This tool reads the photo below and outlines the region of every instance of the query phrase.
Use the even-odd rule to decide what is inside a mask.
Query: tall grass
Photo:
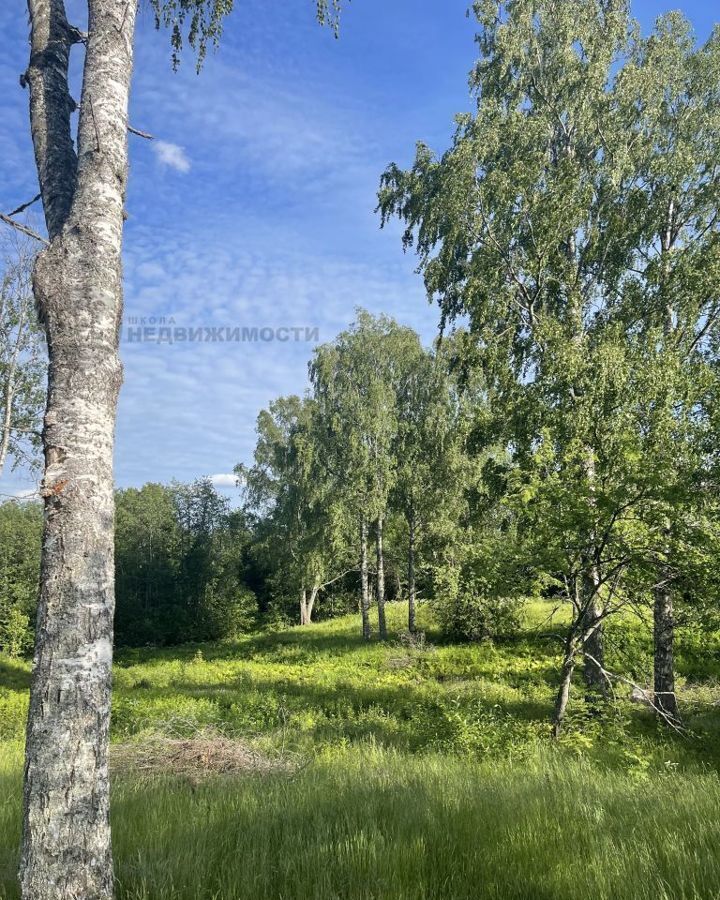
[[[470,761],[436,755],[416,757],[366,746],[323,757],[293,777],[275,775],[212,779],[198,783],[171,777],[151,780],[123,779],[113,787],[113,825],[119,900],[371,900],[476,900],[480,898],[634,900],[676,900],[720,897],[720,782],[715,774],[669,775],[650,779],[599,771],[588,763],[551,753],[539,755],[522,765]],[[3,839],[2,897],[17,897],[14,881],[15,847],[19,825],[19,769],[10,772],[4,762],[0,829]]]

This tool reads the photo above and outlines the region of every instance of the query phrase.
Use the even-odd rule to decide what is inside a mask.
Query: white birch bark
[[[362,517],[360,527],[360,563],[361,585],[361,604],[362,626],[363,638],[370,641],[371,635],[371,629],[369,616],[370,600],[370,596],[368,562],[368,528],[366,519]]]
[[[31,128],[50,245],[38,258],[32,286],[48,337],[49,379],[44,431],[45,470],[42,491],[45,501],[41,588],[27,734],[21,884],[24,900],[107,900],[113,893],[107,754],[109,722],[114,600],[113,519],[113,450],[116,404],[122,376],[118,345],[122,306],[121,256],[124,196],[127,178],[127,114],[136,0],[88,0],[89,17],[76,155],[70,129],[71,100],[67,84],[68,56],[80,34],[68,25],[62,0],[28,0],[31,26],[31,60],[23,81],[30,87]]]
[[[377,582],[376,587],[378,611],[379,635],[381,640],[387,639],[387,630],[385,606],[385,583],[384,560],[383,529],[384,521],[382,516],[379,516],[376,524],[376,548]]]

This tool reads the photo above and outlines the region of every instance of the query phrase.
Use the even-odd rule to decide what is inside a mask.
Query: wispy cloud
[[[129,229],[126,257],[127,305],[122,352],[127,373],[120,401],[118,471],[120,483],[135,484],[148,480],[193,479],[199,472],[227,474],[237,462],[250,462],[256,440],[255,428],[257,413],[280,394],[302,393],[307,385],[307,366],[316,340],[230,342],[226,340],[170,343],[127,340],[130,320],[166,318],[180,328],[305,327],[317,332],[319,342],[328,341],[353,319],[355,306],[361,305],[374,312],[389,311],[421,332],[426,343],[434,338],[438,315],[424,300],[421,281],[413,276],[411,259],[357,261],[293,250],[280,228],[274,242],[259,225],[254,235],[221,217],[198,239],[192,227],[150,229],[134,222]],[[235,226],[242,239],[229,240]]]
[[[161,164],[184,174],[188,173],[191,168],[191,163],[184,149],[180,146],[173,143],[161,140],[157,140],[152,145],[158,160]]]

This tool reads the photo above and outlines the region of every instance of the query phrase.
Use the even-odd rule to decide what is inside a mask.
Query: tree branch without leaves
[[[128,126],[128,131],[132,134],[145,139],[150,140],[154,139],[153,135],[135,128],[129,125]]]
[[[10,226],[16,229],[22,233],[38,241],[46,246],[49,246],[49,241],[27,226],[14,220],[10,216],[0,213],[0,220]]]
[[[39,193],[29,201],[21,205],[12,211],[8,214],[11,218],[23,212],[35,203],[41,199],[41,194]]]

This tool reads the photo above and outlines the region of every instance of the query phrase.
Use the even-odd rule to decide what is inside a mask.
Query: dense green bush
[[[443,632],[453,639],[478,641],[507,636],[518,631],[523,607],[523,598],[504,596],[496,580],[493,567],[497,562],[495,541],[478,539],[473,542],[459,543],[450,561],[435,567],[432,574],[434,599],[433,606],[436,618]]]

